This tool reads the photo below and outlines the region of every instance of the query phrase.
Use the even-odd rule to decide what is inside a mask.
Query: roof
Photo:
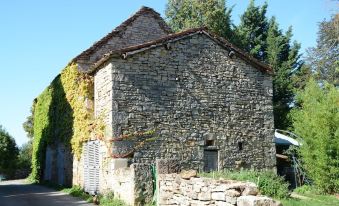
[[[277,131],[275,131],[275,138],[274,140],[277,145],[290,145],[301,146],[301,143],[294,139],[286,135],[282,134]]]
[[[158,20],[159,25],[164,31],[168,33],[172,33],[172,32],[171,28],[167,25],[161,17],[159,13],[155,11],[151,8],[143,6],[142,8],[129,18],[104,37],[92,45],[91,47],[84,51],[73,59],[73,61],[77,61],[79,60],[86,59],[98,49],[105,45],[111,38],[118,36],[127,29],[127,27],[133,23],[138,17],[147,14],[153,15],[154,19]]]
[[[160,46],[164,45],[171,42],[177,41],[183,38],[194,35],[199,34],[203,34],[207,36],[221,46],[230,52],[233,51],[235,55],[242,59],[256,68],[261,71],[269,74],[273,74],[272,68],[268,65],[258,60],[234,45],[229,42],[225,39],[218,36],[209,31],[205,27],[190,29],[180,32],[168,35],[164,37],[138,45],[132,46],[117,50],[112,51],[106,54],[98,61],[92,66],[88,73],[93,73],[103,64],[111,58],[115,56],[122,56],[126,57],[127,55],[131,55],[137,53]]]

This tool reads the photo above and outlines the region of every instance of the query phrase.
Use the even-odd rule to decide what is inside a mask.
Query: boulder
[[[237,199],[237,206],[277,206],[277,202],[276,202],[272,199],[268,197],[264,196],[242,196],[238,198]]]
[[[180,173],[180,177],[184,179],[190,179],[192,177],[197,177],[197,171],[195,170],[184,170]]]

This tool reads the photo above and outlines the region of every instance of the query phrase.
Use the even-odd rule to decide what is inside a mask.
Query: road
[[[93,206],[93,205],[64,193],[56,191],[52,189],[42,186],[38,185],[34,185],[26,183],[22,180],[15,180],[11,181],[6,181],[0,182],[0,206]]]

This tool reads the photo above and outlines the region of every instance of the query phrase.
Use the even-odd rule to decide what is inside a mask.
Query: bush
[[[291,114],[293,121],[294,132],[302,138],[302,145],[299,150],[303,165],[307,173],[316,187],[325,193],[339,193],[339,106],[339,90],[332,85],[324,83],[323,85],[319,85],[315,80],[310,80],[303,91],[298,92],[296,97],[297,103]]]
[[[220,172],[204,173],[200,174],[201,176],[208,177],[216,178],[216,179],[220,178],[236,180],[243,181],[249,181],[257,184],[261,194],[280,199],[289,197],[288,183],[284,181],[283,177],[279,176],[273,172],[269,171],[261,171],[263,172],[257,171],[247,170],[235,171],[225,170]]]

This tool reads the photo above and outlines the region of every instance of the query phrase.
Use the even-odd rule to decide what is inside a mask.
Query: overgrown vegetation
[[[327,193],[339,192],[339,90],[335,88],[332,84],[319,85],[316,81],[312,79],[307,84],[304,90],[297,93],[297,99],[298,107],[296,107],[292,113],[294,130],[296,134],[302,137],[302,145],[299,151],[308,175],[319,189]]]
[[[33,122],[34,130],[32,164],[32,171],[30,178],[33,182],[40,180],[44,159],[44,155],[47,144],[55,144],[62,141],[66,146],[71,147],[76,158],[80,158],[82,142],[86,141],[90,137],[89,133],[90,129],[89,126],[93,119],[93,110],[91,102],[93,98],[93,87],[92,78],[87,75],[80,73],[77,69],[77,65],[71,64],[65,68],[39,96],[34,107],[34,124]]]
[[[284,181],[283,177],[279,176],[275,173],[271,171],[257,171],[247,170],[235,171],[225,170],[218,172],[204,173],[200,174],[200,176],[213,178],[217,179],[221,178],[228,179],[243,181],[249,181],[257,184],[261,194],[280,199],[289,197],[288,183]]]

